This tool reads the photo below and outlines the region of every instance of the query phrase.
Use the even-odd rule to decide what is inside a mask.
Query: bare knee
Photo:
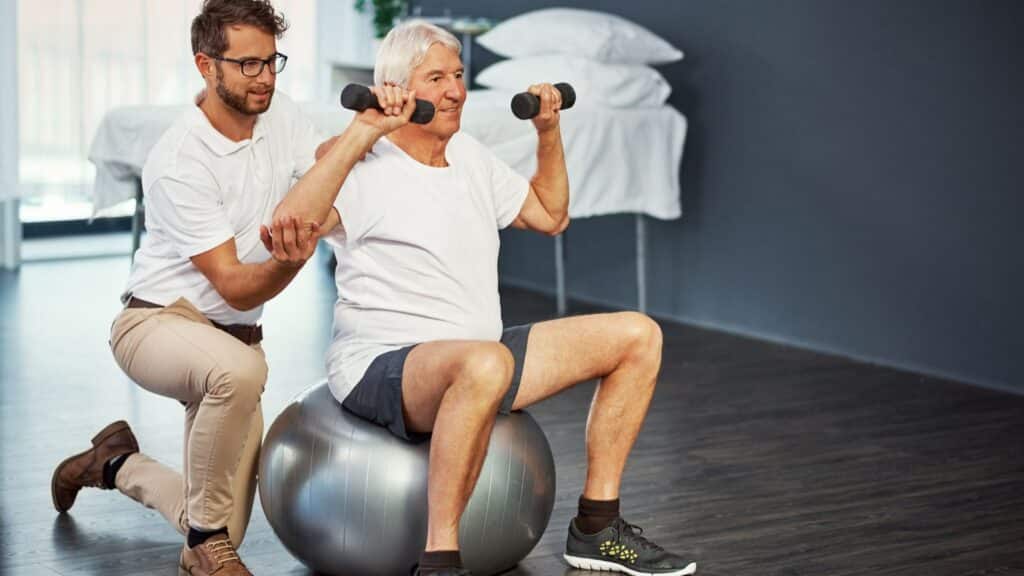
[[[625,359],[630,360],[660,365],[663,340],[663,336],[659,324],[647,315],[636,312],[623,312],[620,319],[620,332],[626,342]]]
[[[499,342],[487,342],[475,347],[464,356],[459,363],[453,386],[457,386],[470,392],[477,398],[491,402],[496,401],[500,402],[510,386],[514,368],[514,359],[509,349]]]

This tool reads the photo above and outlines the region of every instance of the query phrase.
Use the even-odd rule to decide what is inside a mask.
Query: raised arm
[[[530,189],[520,212],[512,226],[517,228],[538,231],[552,236],[562,233],[568,226],[569,184],[561,135],[559,113],[561,106],[561,93],[550,84],[530,86],[529,92],[540,97],[541,108],[540,113],[532,119],[538,133],[537,169],[530,182]]]
[[[320,225],[329,224],[328,220],[339,191],[353,166],[368,152],[380,137],[407,124],[416,108],[415,94],[398,87],[388,86],[372,88],[383,108],[383,112],[371,108],[357,114],[343,133],[321,144],[316,151],[317,162],[293,187],[275,210],[274,218],[295,218],[308,225],[315,222]],[[326,233],[330,228],[322,226],[321,230]]]

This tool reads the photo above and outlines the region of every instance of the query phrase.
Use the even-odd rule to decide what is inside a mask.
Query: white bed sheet
[[[671,106],[637,109],[612,109],[579,103],[572,109],[562,113],[562,130],[571,190],[570,217],[578,218],[617,213],[639,213],[666,220],[681,217],[679,174],[687,127],[686,118]],[[105,115],[90,148],[89,159],[97,166],[93,202],[96,217],[115,205],[135,197],[138,179],[149,151],[185,106],[165,107],[126,107],[112,110]],[[526,177],[530,177],[535,169],[536,134],[530,122],[516,119],[509,109],[512,93],[491,90],[473,90],[467,99],[463,114],[462,129],[489,147],[501,158]],[[345,128],[353,113],[347,110],[319,103],[299,104],[323,134],[336,134]]]

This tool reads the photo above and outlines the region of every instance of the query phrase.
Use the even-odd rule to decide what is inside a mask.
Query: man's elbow
[[[248,299],[236,299],[233,301],[228,301],[229,305],[236,310],[244,312],[249,311],[256,308],[263,303],[253,298]]]
[[[561,234],[568,228],[570,221],[568,214],[567,214],[553,226],[544,232],[548,235],[553,237],[557,236]]]
[[[211,284],[213,284],[214,288],[227,304],[232,308],[239,311],[248,311],[257,307],[262,303],[253,297],[237,293],[237,290],[233,289],[224,278],[211,279]]]
[[[228,305],[233,309],[240,311],[248,311],[256,308],[259,304],[255,302],[250,298],[243,297],[229,293],[217,287],[217,291]]]

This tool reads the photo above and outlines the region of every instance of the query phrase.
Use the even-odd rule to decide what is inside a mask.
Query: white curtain
[[[171,105],[187,103],[203,84],[194,66],[190,43],[190,25],[201,4],[200,0],[0,0],[18,4],[18,73],[21,108],[20,160],[21,216],[26,221],[88,218],[92,213],[91,202],[94,167],[87,161],[88,147],[104,114],[111,108],[134,105]],[[275,7],[284,14],[292,25],[277,49],[289,55],[288,67],[278,80],[278,87],[297,100],[308,100],[315,94],[316,46],[316,0],[274,0]]]
[[[16,55],[17,43],[17,0],[0,0],[0,269],[12,269],[18,266],[20,259],[20,242],[21,230],[18,215],[18,104]]]

